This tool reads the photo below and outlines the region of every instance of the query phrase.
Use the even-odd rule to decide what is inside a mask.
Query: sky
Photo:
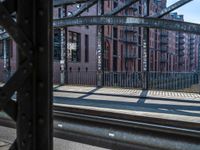
[[[179,14],[183,14],[185,19],[185,21],[190,22],[196,23],[200,24],[200,0],[192,0],[194,1],[190,2],[178,9],[175,11],[179,13]],[[168,6],[178,1],[179,0],[167,0],[167,4]]]

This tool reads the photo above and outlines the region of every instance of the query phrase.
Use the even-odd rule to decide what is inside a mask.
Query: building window
[[[113,55],[117,56],[118,52],[118,44],[117,40],[113,40]]]
[[[54,59],[56,60],[60,60],[61,58],[61,33],[60,29],[54,29]]]
[[[81,37],[80,33],[72,32],[70,30],[69,35],[69,42],[68,42],[70,46],[68,46],[69,58],[70,56],[69,60],[70,58],[71,62],[80,62],[81,60]]]
[[[85,62],[89,62],[89,36],[87,35],[85,35]]]
[[[118,7],[118,2],[116,1],[114,1],[114,8]]]
[[[118,29],[119,28],[115,27],[113,29],[113,36],[114,38],[118,38]]]
[[[58,18],[61,18],[61,8],[58,8]]]

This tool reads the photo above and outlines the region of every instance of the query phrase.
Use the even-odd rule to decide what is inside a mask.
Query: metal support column
[[[143,57],[144,55],[143,60],[144,58],[143,63],[143,76],[144,82],[143,89],[148,90],[149,88],[149,70],[150,72],[149,67],[150,67],[149,64],[150,60],[149,55],[150,50],[149,45],[149,35],[150,31],[148,27],[147,29],[146,26],[143,31],[144,32],[143,35],[144,36],[143,39],[144,39],[143,42]],[[150,0],[146,0],[146,12],[145,17],[148,17],[149,16],[149,12]]]
[[[52,150],[52,142],[53,138],[52,131],[53,130],[52,123],[52,1],[46,0],[18,0],[17,9],[17,21],[19,27],[22,28],[23,33],[27,36],[27,42],[19,38],[22,42],[23,47],[18,47],[19,55],[19,59],[18,66],[21,67],[26,61],[28,65],[26,69],[22,70],[24,74],[28,74],[27,69],[31,69],[28,77],[22,85],[20,89],[17,90],[18,113],[17,114],[17,139],[16,143],[19,150]]]
[[[99,25],[98,27],[97,25],[97,86],[99,87],[103,86],[104,83],[103,82],[104,65],[104,27],[103,25]],[[101,16],[104,14],[104,0],[98,0],[98,6],[97,4],[98,10],[97,8],[98,12],[98,15]]]
[[[60,83],[61,85],[65,84],[66,78],[66,72],[65,72],[67,68],[66,67],[66,60],[65,62],[66,56],[65,57],[66,53],[66,38],[65,38],[66,36],[65,27],[61,27],[63,28],[60,28],[61,34],[61,54],[60,67],[61,65],[60,69],[61,67],[60,72]],[[61,14],[61,18],[64,18],[65,16],[65,6],[62,6]]]

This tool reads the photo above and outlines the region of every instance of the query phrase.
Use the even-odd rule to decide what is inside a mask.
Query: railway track
[[[200,137],[200,125],[197,123],[186,123],[178,121],[171,121],[163,119],[158,119],[154,118],[137,116],[131,115],[122,115],[124,114],[109,112],[102,109],[104,108],[89,108],[81,106],[77,106],[58,104],[54,104],[54,136],[60,138],[77,142],[113,149],[142,149],[140,150],[149,149],[163,149],[163,148],[171,150],[182,149],[189,149],[198,150],[200,149],[200,145],[199,141]],[[15,123],[8,118],[0,118],[0,125],[15,128]]]

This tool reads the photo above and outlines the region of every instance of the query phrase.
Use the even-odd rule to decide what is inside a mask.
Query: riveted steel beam
[[[85,3],[85,2],[88,2],[89,0],[53,0],[53,4],[54,6],[61,6],[61,5],[71,5],[71,4],[76,4],[76,3]],[[91,1],[91,0],[90,0]]]
[[[188,3],[194,0],[179,0],[179,1],[164,9],[159,13],[155,15],[151,16],[157,18],[161,18],[166,15],[175,10]]]
[[[17,148],[20,150],[43,150],[41,149],[49,150],[53,150],[53,137],[52,132],[53,128],[52,125],[53,121],[52,112],[52,67],[52,29],[52,25],[53,1],[49,0],[17,0],[17,23],[23,31],[27,38],[31,41],[32,45],[33,46],[26,50],[24,55],[20,52],[23,51],[23,47],[18,47],[18,65],[19,67],[23,65],[27,58],[32,62],[31,74],[29,76],[22,85],[17,91],[18,114],[17,115]]]
[[[112,16],[88,16],[86,17],[75,17],[71,18],[59,19],[54,20],[54,24],[53,22],[54,27],[72,26],[77,25],[75,26],[84,25],[113,25],[132,26],[136,26],[153,28],[157,28],[170,30],[184,32],[192,33],[196,34],[200,34],[200,25],[198,24],[183,22],[171,20],[167,20],[154,18],[148,18],[132,17]]]
[[[125,9],[131,5],[139,1],[140,0],[126,0],[125,3],[126,4],[120,5],[112,10],[111,12],[105,14],[105,16],[114,15],[115,15],[121,11]]]
[[[21,29],[19,27],[17,24],[10,15],[8,11],[1,2],[0,5],[0,24],[8,33],[15,41],[22,50],[30,50],[32,46],[32,44]]]
[[[5,8],[7,9],[10,14],[16,11],[17,7],[17,0],[7,0],[3,2],[2,2]]]
[[[80,15],[85,11],[97,3],[97,0],[92,0],[88,2],[86,2],[79,10],[78,8],[76,12],[73,12],[75,13],[71,16],[69,17],[75,17]]]
[[[6,112],[14,121],[16,121],[17,115],[17,102],[12,100],[13,99],[9,99],[8,101],[7,99],[7,103],[3,109],[5,113]]]

